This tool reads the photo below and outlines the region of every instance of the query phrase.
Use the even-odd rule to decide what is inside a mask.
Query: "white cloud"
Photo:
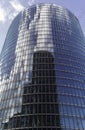
[[[12,12],[14,13],[10,13],[10,16],[9,14],[8,18],[10,21],[11,22],[18,13],[16,12]]]
[[[18,12],[24,9],[24,6],[17,0],[12,0],[9,2],[14,9]]]
[[[30,7],[33,3],[34,5],[34,0],[28,0],[28,4]]]
[[[23,6],[20,2],[20,0],[11,0],[7,1],[3,0],[0,0],[0,22],[5,23],[6,21],[11,22],[17,14],[25,8],[24,5]],[[25,3],[26,1],[27,5],[32,6],[30,5],[34,4],[35,0],[26,0]]]
[[[0,22],[3,22],[4,23],[6,19],[6,12],[1,6],[0,4]]]
[[[24,9],[24,7],[20,2],[20,0],[10,0],[7,2],[4,0],[0,0],[0,22],[5,23],[5,21],[9,20],[7,21],[11,22],[14,18],[20,11]]]

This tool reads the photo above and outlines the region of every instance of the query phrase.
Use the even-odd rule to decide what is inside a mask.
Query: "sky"
[[[68,9],[78,18],[82,29],[85,36],[85,0],[0,0],[0,53],[2,48],[2,47],[4,43],[8,29],[11,23],[14,18],[20,11],[24,10],[24,8],[29,8],[31,5],[41,3],[53,3],[58,4]]]

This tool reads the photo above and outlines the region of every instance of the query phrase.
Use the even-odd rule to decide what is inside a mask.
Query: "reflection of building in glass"
[[[0,126],[2,130],[36,130],[85,130],[85,58],[84,41],[84,37],[81,28],[77,19],[72,13],[60,6],[52,4],[38,4],[40,5],[33,6],[26,10],[22,12],[15,18],[10,27],[1,53],[0,60]]]

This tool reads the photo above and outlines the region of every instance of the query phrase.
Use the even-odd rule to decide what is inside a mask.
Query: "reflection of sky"
[[[50,5],[41,6],[36,6],[36,12],[33,12],[33,8],[29,10],[25,10],[25,11],[21,13],[21,18],[19,27],[19,31],[17,30],[18,28],[19,16],[13,21],[12,25],[9,30],[3,51],[2,52],[3,56],[2,54],[1,74],[3,73],[4,74],[0,77],[2,78],[0,84],[2,86],[6,83],[7,86],[11,89],[13,89],[15,86],[18,87],[12,91],[9,91],[8,97],[9,96],[9,100],[8,104],[10,107],[11,109],[11,103],[13,107],[11,110],[9,108],[8,113],[9,113],[10,110],[10,114],[6,114],[7,113],[5,110],[4,115],[4,122],[6,121],[5,119],[11,117],[15,114],[21,112],[22,101],[22,97],[20,97],[22,94],[22,88],[23,84],[28,82],[29,84],[31,81],[32,75],[33,56],[34,52],[42,50],[46,51],[53,52],[54,47],[52,33],[52,20],[50,19],[53,19],[57,16],[51,15],[53,14],[57,15],[57,13],[59,13],[58,20],[60,17],[60,21],[62,21],[61,17],[61,12],[64,12],[64,10],[60,5],[58,8],[59,11],[57,11],[57,9],[54,5],[53,8],[54,9],[51,13],[50,6]],[[7,57],[7,62],[3,57],[5,57],[8,55],[10,55],[11,59],[15,54],[14,63],[15,64],[8,64],[8,68],[7,66],[5,72],[4,71],[4,66],[5,62],[8,63],[10,63],[9,59]],[[9,47],[13,49],[12,44],[14,44],[15,51],[14,49],[13,54],[10,53],[11,49],[9,49]],[[11,95],[17,95],[17,98],[12,98],[10,97]],[[10,72],[9,74],[7,70],[10,65]],[[3,108],[6,108],[6,104],[5,102]],[[5,92],[4,93],[4,99],[6,99]],[[13,31],[15,26],[15,36],[14,33]],[[20,106],[18,107],[20,108],[16,108],[16,105]],[[37,36],[35,39],[34,35],[35,34],[36,34],[35,36]],[[3,89],[2,91],[4,90],[4,87],[2,87]],[[1,91],[1,95],[3,95],[3,94]],[[27,17],[30,15],[30,18]],[[12,38],[11,35],[14,35]],[[10,44],[10,45],[7,44],[11,43]],[[8,77],[6,76],[7,74],[8,76]],[[37,10],[39,9],[40,11]],[[49,13],[44,13],[47,12]],[[17,37],[18,34],[18,39]],[[12,42],[15,41],[14,43]],[[7,52],[5,51],[8,50]],[[41,11],[41,15],[40,13]],[[40,14],[40,18],[39,16]],[[41,43],[41,47],[40,45]],[[29,77],[30,75],[31,77]],[[16,91],[17,88],[17,92]],[[6,100],[4,101],[6,102]],[[6,56],[5,55],[6,53]],[[13,63],[13,60],[12,61]],[[13,91],[13,94],[12,93]]]
[[[0,52],[2,47],[2,46],[4,42],[7,31],[12,20],[16,15],[19,12],[24,8],[29,6],[33,4],[46,2],[49,3],[56,3],[61,5],[67,8],[75,14],[78,18],[81,24],[82,28],[85,34],[85,8],[84,4],[85,6],[85,1],[83,0],[82,1],[80,0],[76,1],[78,0],[73,1],[75,0],[52,0],[53,1],[49,0],[24,0],[26,1],[22,0],[8,0],[10,1],[4,0],[0,0]]]

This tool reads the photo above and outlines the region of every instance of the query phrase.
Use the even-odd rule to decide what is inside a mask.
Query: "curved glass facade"
[[[27,9],[23,11],[15,18],[10,27],[8,31],[4,45],[0,57],[0,129],[3,130],[37,130],[85,130],[85,48],[84,37],[78,20],[71,12],[64,8],[58,5],[52,4],[38,4]]]

